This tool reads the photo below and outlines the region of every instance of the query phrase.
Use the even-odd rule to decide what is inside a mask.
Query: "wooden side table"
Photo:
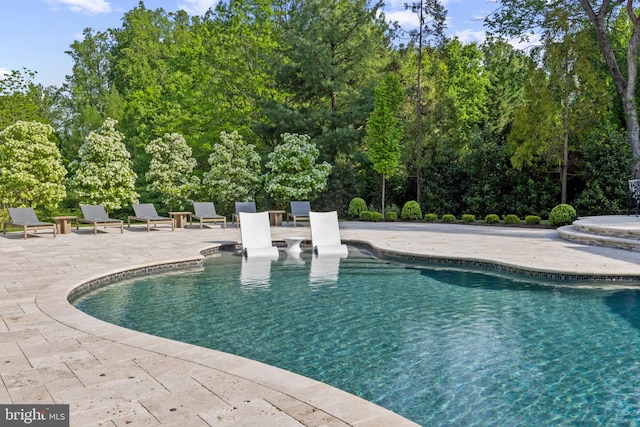
[[[278,226],[282,225],[282,215],[287,212],[283,210],[271,210],[269,211],[268,211],[270,223],[271,226]]]
[[[187,220],[192,214],[193,213],[187,211],[183,211],[181,212],[169,212],[169,213],[174,219],[175,223],[175,227],[180,228],[185,228],[187,224]]]
[[[77,221],[77,216],[57,216],[51,218],[56,222],[57,234],[67,234],[71,233],[71,221],[75,219]]]

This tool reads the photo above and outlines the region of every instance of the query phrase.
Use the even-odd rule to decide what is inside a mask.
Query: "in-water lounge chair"
[[[311,210],[310,201],[291,201],[290,206],[291,212],[287,214],[287,219],[293,219],[293,226],[296,227],[296,220],[309,220],[309,213]]]
[[[241,230],[241,234],[243,253],[247,258],[252,257],[264,257],[276,259],[279,255],[277,247],[273,246],[272,241],[268,212],[249,213],[251,212],[239,212],[239,217],[242,224]]]
[[[325,212],[316,212],[310,211],[309,216],[313,251],[318,255],[331,254],[339,255],[343,257],[348,257],[348,249],[346,245],[342,244],[340,236],[337,211]]]
[[[109,217],[103,205],[80,205],[83,214],[83,218],[78,218],[78,222],[93,224],[94,234],[97,234],[97,228],[99,225],[104,227],[105,229],[110,226],[120,227],[121,233],[123,233],[123,221]]]
[[[239,227],[241,222],[239,214],[241,212],[256,213],[256,205],[254,201],[247,202],[235,202],[235,212],[232,216],[232,220],[235,221],[237,227]]]
[[[218,215],[216,212],[215,206],[213,202],[193,202],[195,213],[191,217],[191,225],[194,217],[200,221],[200,229],[204,228],[203,227],[203,223],[210,222],[217,223],[222,222],[225,229],[226,227],[226,216]]]
[[[172,231],[175,230],[175,223],[173,218],[159,216],[153,204],[149,203],[145,203],[141,204],[133,204],[132,206],[134,210],[135,216],[128,216],[128,227],[130,227],[131,219],[142,222],[146,222],[147,226],[147,231],[150,231],[150,226],[154,224],[154,227],[159,224],[170,224],[172,228]]]
[[[38,219],[33,208],[27,207],[29,208],[8,208],[11,221],[9,222],[5,221],[3,227],[3,234],[6,234],[6,230],[7,226],[22,227],[24,239],[27,239],[27,232],[31,230],[50,229],[53,231],[53,236],[56,237],[56,224],[52,223],[43,222]]]

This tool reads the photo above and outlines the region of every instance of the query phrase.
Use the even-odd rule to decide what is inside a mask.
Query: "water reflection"
[[[310,284],[311,286],[319,284],[329,283],[333,283],[337,282],[339,275],[340,262],[343,256],[339,254],[321,254],[323,255],[312,256],[309,278]]]
[[[240,279],[243,290],[262,288],[269,288],[270,285],[271,269],[273,259],[268,257],[242,257],[242,261]]]
[[[640,330],[640,295],[637,290],[629,289],[625,289],[613,293],[605,297],[604,301],[612,313],[616,314],[628,322],[633,327]]]

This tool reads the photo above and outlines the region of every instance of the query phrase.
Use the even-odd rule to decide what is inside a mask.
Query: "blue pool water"
[[[74,302],[76,307],[96,317],[132,329],[252,358],[334,385],[394,411],[425,426],[568,426],[637,425],[640,420],[640,292],[621,288],[611,290],[545,285],[503,278],[486,273],[431,268],[384,262],[352,249],[347,259],[313,259],[305,253],[300,260],[290,259],[283,253],[274,263],[245,262],[237,255],[222,253],[207,259],[203,270],[154,276],[115,284],[87,294]]]

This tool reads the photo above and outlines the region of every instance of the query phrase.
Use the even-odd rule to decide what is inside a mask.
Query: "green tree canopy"
[[[0,189],[0,202],[3,207],[30,207],[43,206],[49,208],[56,207],[64,198],[66,194],[64,183],[66,170],[62,163],[61,156],[56,144],[50,138],[54,133],[54,129],[49,125],[36,122],[29,122],[19,121],[0,132]]]
[[[312,200],[327,186],[327,179],[331,171],[331,165],[326,162],[315,164],[320,152],[313,143],[308,135],[285,134],[281,136],[284,142],[276,147],[274,151],[268,155],[268,161],[266,165],[267,171],[265,175],[265,190],[275,201],[278,208],[286,208],[286,203],[292,200]]]
[[[394,174],[398,169],[401,153],[400,144],[403,132],[399,119],[399,108],[403,100],[403,91],[398,76],[388,73],[376,88],[374,109],[367,121],[367,133],[365,139],[368,150],[368,155],[376,171],[382,174],[382,212],[384,216],[385,202],[385,178]]]
[[[130,154],[123,143],[124,135],[115,129],[117,121],[108,117],[98,131],[91,131],[86,138],[78,153],[79,159],[70,164],[73,175],[69,182],[72,193],[80,203],[89,204],[101,204],[108,210],[119,209],[128,204],[137,202],[139,196],[135,189],[136,174],[134,173],[130,159]]]
[[[159,193],[162,197],[163,202],[168,205],[170,210],[175,206],[182,210],[192,194],[196,192],[200,183],[200,179],[192,174],[197,162],[191,157],[192,151],[181,134],[173,133],[153,140],[146,147],[146,152],[152,156],[146,178],[148,183],[147,190]]]
[[[50,123],[51,107],[53,102],[52,89],[45,89],[40,85],[32,83],[37,73],[26,68],[21,71],[17,70],[13,70],[9,73],[4,75],[0,75],[0,130],[18,121],[32,121],[49,124]]]

